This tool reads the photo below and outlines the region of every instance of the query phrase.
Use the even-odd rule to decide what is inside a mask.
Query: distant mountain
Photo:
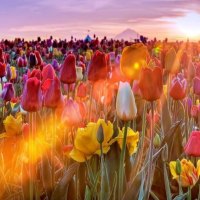
[[[122,39],[125,40],[131,41],[135,39],[139,39],[140,35],[141,34],[139,34],[135,31],[132,29],[128,29],[130,28],[127,29],[115,36],[115,39],[120,40]]]

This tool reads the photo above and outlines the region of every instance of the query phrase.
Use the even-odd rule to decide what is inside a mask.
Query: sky
[[[107,36],[108,37],[113,37],[124,30],[130,28],[141,34],[151,38],[158,37],[156,38],[163,39],[166,37],[173,40],[190,38],[195,39],[200,39],[200,0],[0,0],[0,38],[7,38],[12,39],[16,37],[23,37],[26,39],[35,39],[38,35],[45,39],[51,35],[55,38],[68,38],[72,35],[77,38],[83,38],[89,32],[92,36],[95,32],[99,37]]]

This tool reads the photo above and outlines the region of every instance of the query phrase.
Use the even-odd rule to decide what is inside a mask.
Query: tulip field
[[[187,200],[200,199],[200,97],[200,42],[176,42],[153,40],[135,40],[135,42],[115,40],[105,38],[101,40],[95,37],[90,41],[78,40],[58,40],[51,38],[29,41],[18,38],[14,40],[1,40],[0,46],[0,200],[150,200]]]

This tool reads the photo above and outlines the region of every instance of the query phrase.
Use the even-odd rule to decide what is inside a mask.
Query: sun
[[[185,15],[185,16],[177,18],[175,21],[176,26],[180,32],[186,36],[186,37],[194,39],[200,37],[200,14],[194,12],[190,12]]]

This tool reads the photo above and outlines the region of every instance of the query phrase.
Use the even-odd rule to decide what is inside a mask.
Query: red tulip
[[[67,99],[65,106],[62,116],[62,120],[69,126],[78,126],[82,121],[81,115],[80,112],[79,106],[76,102],[71,99],[69,99],[68,101]]]
[[[146,114],[146,118],[149,125],[151,124],[152,118],[152,112],[150,109],[149,113]],[[155,124],[159,122],[160,116],[158,112],[156,110],[154,113],[154,122]]]
[[[4,49],[0,48],[0,62],[5,63],[4,55],[3,50]]]
[[[108,75],[107,74],[108,71],[107,66],[106,54],[101,52],[97,50],[93,56],[91,62],[89,66],[88,76],[88,80],[93,81],[104,80],[106,79]]]
[[[185,151],[186,155],[197,157],[199,157],[200,155],[200,131],[192,131],[189,138],[187,143],[186,144],[184,148],[184,153]]]
[[[55,75],[55,72],[51,64],[49,64],[45,66],[42,71],[42,80],[44,81],[48,79],[54,79]]]
[[[64,63],[61,68],[60,73],[60,81],[67,84],[71,84],[76,82],[76,59],[74,54],[69,54],[65,59]]]
[[[6,53],[5,52],[4,59],[5,57],[5,61],[6,65],[8,63],[10,63],[10,54]]]
[[[59,103],[62,99],[62,96],[60,82],[58,78],[56,77],[52,78],[54,79],[48,79],[44,82],[42,86],[44,93],[43,99],[44,103],[44,106],[51,108],[56,108]]]
[[[37,60],[37,66],[38,66],[42,65],[43,61],[41,56],[39,52],[40,51],[36,51],[34,52]]]
[[[187,69],[190,61],[190,59],[186,51],[182,54],[181,61],[181,65],[182,63],[183,68]]]
[[[142,68],[140,77],[139,82],[139,87],[143,98],[148,101],[154,101],[160,98],[161,95],[163,90],[162,75],[162,69],[159,67],[154,67],[153,69],[149,68]]]
[[[77,89],[77,93],[76,96],[80,98],[85,98],[87,96],[88,92],[87,84],[82,82],[78,85]]]
[[[199,95],[200,95],[200,77],[195,77],[193,80],[193,86],[194,94]]]
[[[21,105],[23,109],[29,112],[35,112],[39,110],[42,106],[42,97],[41,86],[41,82],[35,77],[31,78],[29,78],[26,82],[25,88],[24,88],[21,101]]]
[[[19,68],[24,67],[24,59],[21,57],[20,56],[17,60],[17,65]]]
[[[186,95],[187,83],[186,79],[181,75],[180,74],[178,75],[172,80],[170,90],[170,96],[175,100],[183,100],[181,99],[185,98]]]
[[[195,71],[195,75],[200,78],[200,64],[199,62],[196,66]]]
[[[31,73],[29,70],[28,74],[28,78],[36,77],[38,80],[41,80],[42,76],[42,74],[40,70],[38,69],[33,69],[33,70]]]
[[[136,95],[141,96],[141,93],[139,85],[139,81],[138,80],[134,80],[133,83],[132,90],[135,96]]]
[[[6,72],[6,64],[1,62],[0,63],[0,78],[4,77]]]
[[[72,151],[73,147],[73,145],[69,145],[71,144],[67,145],[64,145],[63,148],[63,152],[68,154]]]
[[[79,57],[79,61],[83,63],[85,62],[85,60],[83,56],[81,54]]]
[[[199,110],[200,112],[200,107],[197,105],[192,105],[190,113],[192,117],[197,118],[198,116]]]

